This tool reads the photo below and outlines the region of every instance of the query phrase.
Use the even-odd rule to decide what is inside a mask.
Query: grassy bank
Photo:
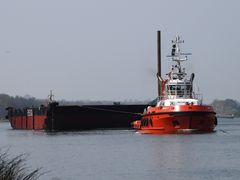
[[[28,166],[26,164],[26,155],[22,154],[17,156],[11,157],[8,152],[4,152],[0,151],[0,179],[3,180],[33,180],[37,179],[41,176],[40,171],[40,169],[30,170]]]

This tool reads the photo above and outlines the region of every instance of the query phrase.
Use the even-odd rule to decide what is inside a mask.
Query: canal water
[[[32,168],[42,168],[42,172],[48,172],[40,177],[41,180],[56,180],[60,179],[65,180],[145,180],[203,180],[201,179],[235,180],[240,178],[240,119],[236,118],[234,119],[219,119],[219,123],[214,133],[204,134],[178,135],[141,135],[132,130],[98,130],[92,131],[70,132],[47,133],[43,131],[38,131],[12,130],[8,122],[0,122],[0,148],[9,148],[12,155],[18,155],[24,153],[28,153],[27,164]]]

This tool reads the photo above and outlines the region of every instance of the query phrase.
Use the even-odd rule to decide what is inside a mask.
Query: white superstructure
[[[161,81],[162,87],[162,94],[158,101],[157,106],[168,106],[183,105],[187,105],[189,104],[194,105],[198,105],[202,104],[202,101],[200,97],[193,92],[193,84],[194,74],[192,73],[190,77],[188,77],[186,71],[185,73],[185,68],[182,68],[182,64],[181,63],[187,60],[187,55],[190,55],[190,53],[182,53],[180,49],[180,44],[184,42],[185,41],[180,40],[180,36],[178,34],[175,41],[172,41],[172,50],[171,55],[167,56],[172,58],[173,64],[171,68],[171,71],[167,74],[169,79],[163,80],[159,77],[158,79]]]

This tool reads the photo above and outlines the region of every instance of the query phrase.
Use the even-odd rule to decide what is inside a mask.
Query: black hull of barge
[[[85,106],[87,105],[81,106],[58,106],[56,102],[52,104],[50,104],[49,109],[47,113],[47,119],[45,120],[45,124],[46,130],[62,131],[71,130],[81,130],[102,129],[127,129],[131,128],[131,122],[141,118],[141,114],[148,105],[97,105]]]

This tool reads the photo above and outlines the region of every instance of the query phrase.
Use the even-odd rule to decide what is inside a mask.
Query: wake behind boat
[[[138,132],[150,134],[178,133],[205,132],[212,132],[217,124],[217,118],[212,106],[202,104],[202,99],[200,95],[194,93],[193,88],[194,73],[189,77],[186,72],[182,65],[187,59],[187,55],[191,55],[188,53],[182,53],[180,49],[180,44],[185,41],[180,40],[180,36],[178,34],[175,39],[172,43],[172,51],[170,56],[167,56],[172,58],[172,66],[170,71],[167,75],[167,79],[163,80],[159,71],[157,76],[159,83],[159,95],[156,106],[152,107],[150,106],[145,109],[142,115],[141,119],[133,122],[133,126]],[[158,42],[160,42],[160,32],[158,32]],[[159,65],[162,62],[159,60]],[[160,65],[160,70],[161,72],[161,65]]]

